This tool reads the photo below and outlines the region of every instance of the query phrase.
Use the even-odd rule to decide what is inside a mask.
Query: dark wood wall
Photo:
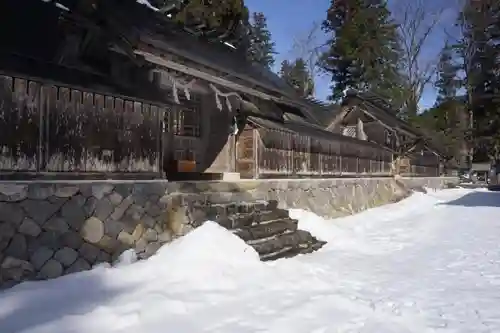
[[[227,109],[217,110],[214,95],[192,93],[191,100],[186,100],[183,94],[179,94],[181,104],[155,104],[145,101],[108,93],[91,92],[81,89],[18,76],[0,75],[0,173],[35,173],[39,174],[50,173],[92,174],[99,173],[131,174],[137,173],[159,177],[167,170],[197,172],[223,172],[231,170],[230,157],[234,155],[234,150],[229,151],[227,145],[231,114]]]
[[[161,178],[165,169],[172,163],[176,164],[175,170],[202,173],[240,172],[243,178],[321,176],[382,176],[391,174],[392,153],[388,150],[369,142],[349,138],[334,134],[330,137],[319,137],[279,130],[253,127],[248,124],[236,137],[230,135],[228,130],[233,115],[228,109],[217,110],[213,95],[202,94],[189,101],[182,100],[180,105],[155,104],[145,101],[116,95],[87,91],[81,89],[20,77],[0,75],[0,173],[69,174],[138,174]],[[409,175],[439,175],[439,159],[430,152],[412,157],[405,173]],[[179,170],[179,162],[193,162],[189,170]]]
[[[9,76],[0,76],[0,170],[4,172],[12,171],[41,172],[111,173],[118,172],[122,173],[137,172],[160,173],[162,167],[160,143],[162,131],[161,118],[167,111],[166,106],[156,105],[136,100],[43,83],[28,79]]]
[[[257,174],[257,170],[256,151],[258,142],[256,141],[258,138],[254,128],[253,128],[247,124],[242,132],[239,136],[237,140],[236,147],[236,153],[237,167],[236,171],[239,172],[242,178],[253,178]]]
[[[365,176],[382,176],[391,174],[392,154],[387,150],[364,141],[347,138],[338,135],[329,139],[310,136],[291,132],[262,128],[252,128],[247,126],[238,139],[237,146],[237,160],[238,170],[243,178],[282,177],[306,177]]]
[[[385,146],[391,149],[396,149],[397,144],[397,140],[396,135],[393,131],[384,126],[378,122],[373,121],[364,124],[364,130],[369,139],[372,141]]]

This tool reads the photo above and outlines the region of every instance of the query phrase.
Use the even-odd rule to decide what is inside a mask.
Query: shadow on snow
[[[478,192],[473,192],[465,195],[459,198],[442,204],[443,205],[459,206],[470,207],[500,207],[500,192],[496,192],[492,191],[489,192],[485,191],[476,191]]]
[[[0,293],[0,333],[13,333],[28,330],[51,323],[66,316],[64,323],[69,327],[61,327],[61,332],[70,332],[74,330],[71,316],[80,315],[91,311],[99,306],[105,304],[126,291],[122,288],[112,288],[99,277],[91,271],[82,273],[68,275],[58,279],[40,282],[30,282],[21,284]],[[10,307],[9,312],[1,311],[8,303]]]

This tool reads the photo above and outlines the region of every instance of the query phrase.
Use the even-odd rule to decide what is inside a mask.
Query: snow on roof
[[[160,10],[152,5],[151,4],[148,0],[136,0],[137,2],[138,3],[146,6],[151,9],[155,11],[159,11]]]

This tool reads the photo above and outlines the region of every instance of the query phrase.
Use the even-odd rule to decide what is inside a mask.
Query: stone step
[[[312,235],[308,232],[300,230],[295,231],[295,232],[278,235],[264,241],[250,244],[260,255],[267,255],[278,251],[284,248],[289,247],[298,247],[302,244],[314,243],[315,241]]]
[[[230,216],[241,214],[247,214],[258,213],[266,211],[273,211],[277,209],[271,206],[270,206],[265,202],[246,202],[235,204],[236,203],[220,204],[211,204],[201,207],[206,213],[208,218],[209,217],[213,218],[217,217]]]
[[[254,225],[256,226],[241,228],[243,229],[236,229],[234,233],[245,241],[248,242],[252,241],[256,241],[269,238],[281,234],[295,232],[298,226],[298,221],[289,218],[287,219],[276,220],[269,223]]]
[[[254,213],[253,225],[268,223],[269,222],[284,219],[289,219],[289,214],[288,210],[278,209],[274,209],[276,210],[272,210],[257,212]],[[240,227],[245,224],[245,217],[241,216],[233,216],[234,221],[235,223],[235,227]]]
[[[259,254],[261,260],[266,261],[292,257],[299,254],[311,253],[322,247],[325,243],[314,238],[308,231],[298,230],[298,221],[290,218],[288,210],[278,208],[278,203],[274,201],[267,202],[263,201],[228,203],[219,202],[215,204],[208,204],[202,208],[205,213],[206,219],[214,221],[218,223],[238,236],[255,249]]]
[[[289,215],[288,211],[284,210],[275,210],[273,211],[265,211],[255,212],[243,214],[235,214],[227,216],[219,216],[214,218],[214,220],[225,227],[229,229],[237,229],[246,228],[257,225],[270,223],[281,220],[285,219],[289,219]],[[207,216],[207,220],[211,218]]]
[[[248,192],[234,191],[222,191],[220,192],[203,192],[199,193],[198,198],[202,198],[205,205],[224,205],[233,206],[231,205],[243,206],[247,204],[260,206],[264,205],[272,209],[277,208],[278,204],[277,200],[265,200],[256,198]]]
[[[309,244],[300,244],[297,247],[291,246],[286,247],[278,251],[264,255],[261,255],[260,258],[263,261],[271,261],[279,259],[290,258],[300,254],[308,254],[316,251],[323,247],[327,243],[323,241],[316,240],[316,242]]]

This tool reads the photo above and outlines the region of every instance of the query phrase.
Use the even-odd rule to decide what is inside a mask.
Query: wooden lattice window
[[[191,100],[188,101],[180,96],[179,97],[181,104],[174,108],[172,123],[172,127],[171,129],[174,135],[192,137],[199,137],[201,134],[201,104],[198,98],[191,96]]]

